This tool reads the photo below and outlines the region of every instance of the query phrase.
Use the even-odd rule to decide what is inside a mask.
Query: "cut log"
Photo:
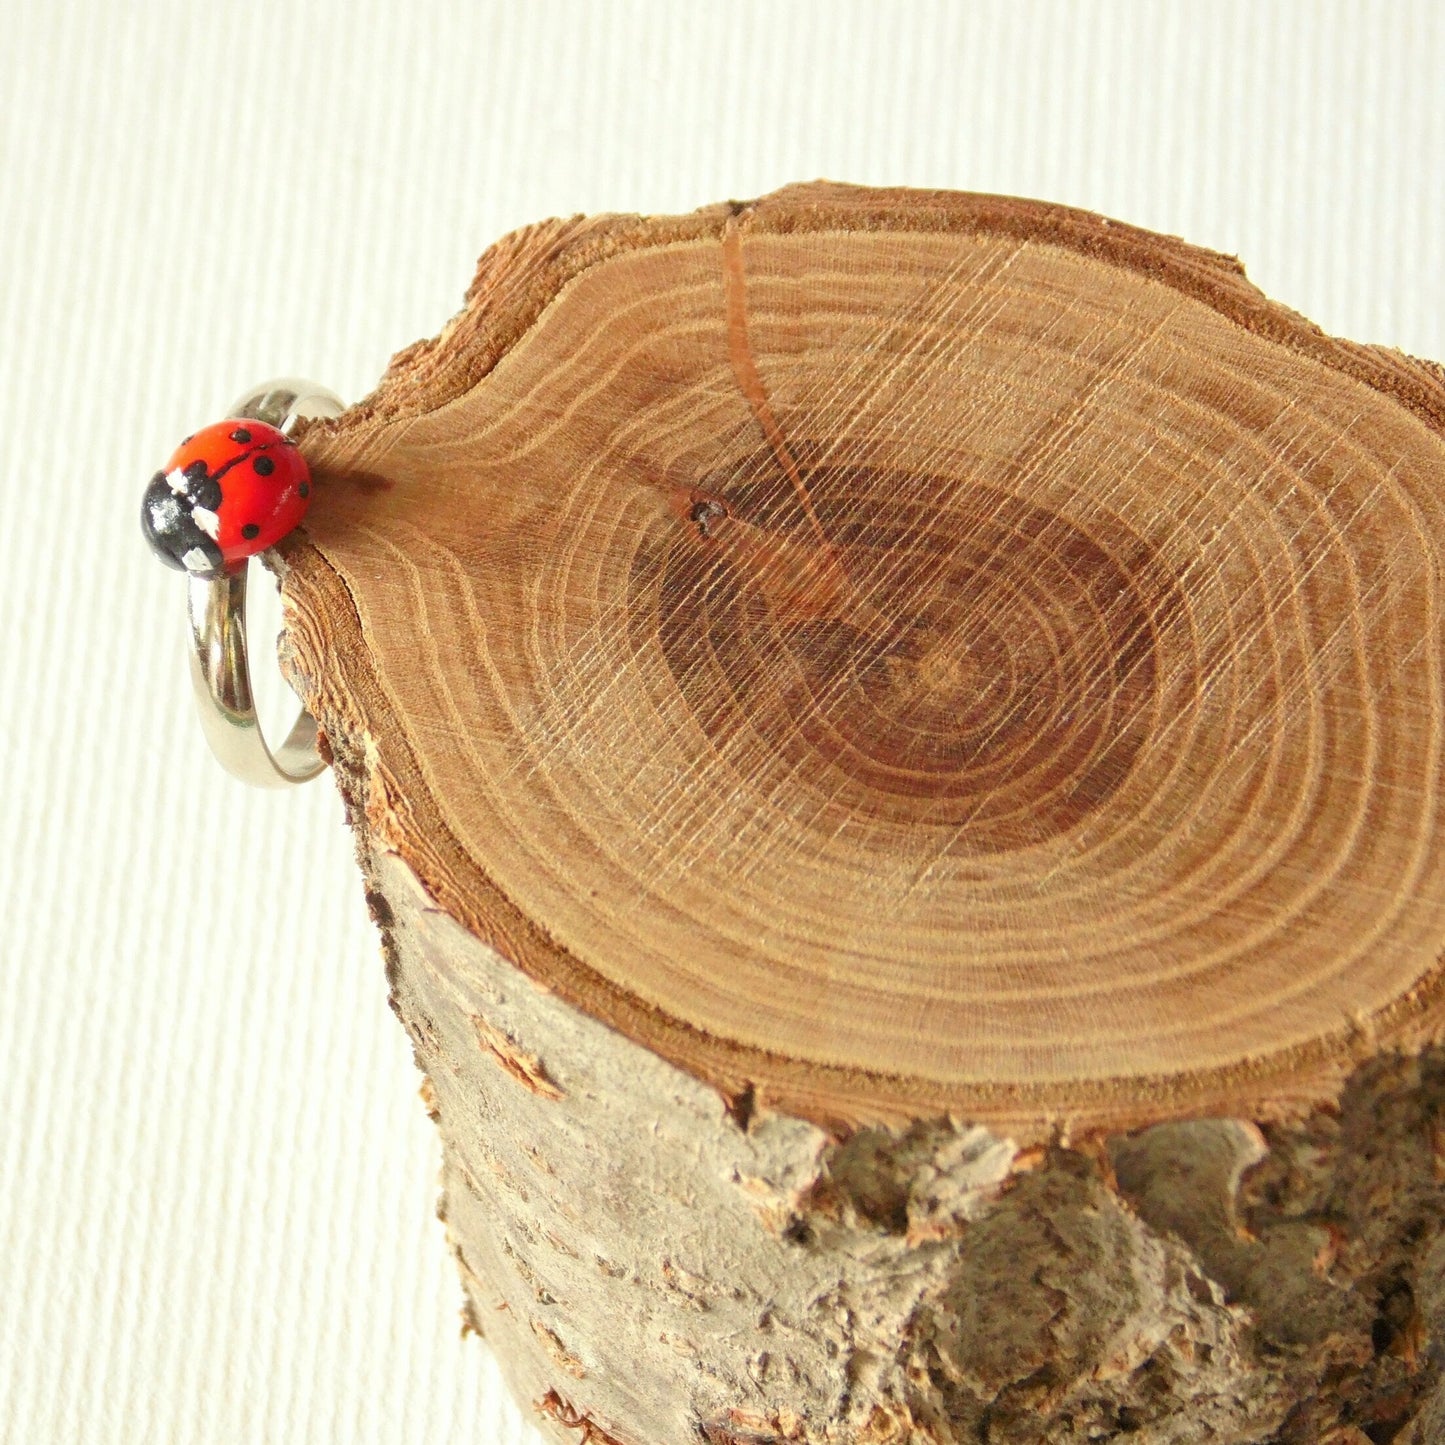
[[[1442,569],[1445,535],[1445,374],[1423,361],[1334,339],[1259,294],[1234,260],[1078,211],[1013,199],[814,184],[680,218],[582,218],[531,227],[492,248],[444,334],[401,353],[370,398],[299,435],[318,482],[305,533],[284,546],[285,666],[322,726],[356,833],[393,990],[443,1136],[445,1217],[474,1327],[495,1341],[514,1386],[555,1437],[643,1445],[875,1442],[1433,1442],[1445,1437],[1437,1344],[1445,1339],[1445,1074]]]

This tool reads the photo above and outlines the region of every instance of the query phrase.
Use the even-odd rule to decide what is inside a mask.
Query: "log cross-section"
[[[1445,835],[1442,820],[1445,379],[1432,364],[1332,338],[1257,292],[1234,260],[1083,212],[1006,198],[811,185],[678,218],[600,217],[537,225],[494,246],[444,334],[401,353],[370,398],[299,437],[318,482],[305,533],[285,545],[286,665],[321,723],[359,838],[402,1014],[447,1146],[447,1216],[476,1325],[502,1341],[516,1383],[557,1436],[623,1443],[1199,1441],[1427,1441],[1445,1296],[1439,1285]]]

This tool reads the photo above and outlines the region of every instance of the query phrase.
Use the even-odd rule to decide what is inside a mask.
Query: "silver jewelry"
[[[207,564],[195,548],[182,554],[173,538],[162,559],[188,570],[189,616],[192,641],[191,672],[203,730],[215,756],[231,774],[255,786],[278,787],[309,781],[326,766],[317,749],[317,722],[303,709],[283,742],[273,749],[263,736],[252,693],[246,634],[247,577],[254,557],[247,555],[216,562],[209,575],[193,575]],[[244,461],[269,480],[278,466],[268,455],[256,462],[255,454],[269,449],[254,445],[209,472],[203,462],[157,474],[143,506],[143,527],[156,550],[157,517],[169,523],[180,506],[186,527],[200,526],[212,540],[218,536],[219,494],[226,471]],[[288,436],[300,419],[336,416],[345,405],[332,391],[308,381],[285,378],[250,389],[226,414],[226,420],[257,420]],[[301,511],[310,492],[309,474],[300,463],[298,487]],[[226,433],[240,445],[254,442],[250,433],[243,426]],[[290,467],[283,445],[273,436],[275,454]],[[248,524],[245,536],[254,537],[259,529]]]

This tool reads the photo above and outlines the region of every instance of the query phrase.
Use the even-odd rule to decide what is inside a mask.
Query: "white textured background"
[[[519,1445],[535,1439],[484,1347],[458,1336],[460,1291],[433,1212],[438,1152],[402,1030],[385,1008],[382,969],[337,800],[328,781],[281,797],[248,792],[213,766],[193,721],[182,647],[183,583],[145,555],[136,526],[140,489],[181,436],[218,415],[244,386],[279,372],[315,376],[353,400],[371,388],[393,351],[438,329],[459,304],[478,252],[508,228],[572,210],[676,211],[817,176],[1022,193],[1070,202],[1241,255],[1262,287],[1334,332],[1445,358],[1445,3],[1410,3],[753,3],[538,3],[5,0],[0,28],[0,920],[0,1440],[36,1442],[448,1442]]]

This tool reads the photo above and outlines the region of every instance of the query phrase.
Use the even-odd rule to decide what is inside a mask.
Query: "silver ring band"
[[[303,709],[283,743],[274,750],[266,744],[254,706],[246,645],[246,590],[251,558],[234,571],[217,579],[189,578],[189,616],[192,639],[191,672],[203,730],[215,756],[231,775],[256,786],[279,787],[307,782],[326,767],[317,749],[317,724]],[[299,419],[338,416],[345,408],[339,396],[310,381],[284,377],[251,389],[224,414],[228,418],[245,418],[266,422],[289,434]]]

